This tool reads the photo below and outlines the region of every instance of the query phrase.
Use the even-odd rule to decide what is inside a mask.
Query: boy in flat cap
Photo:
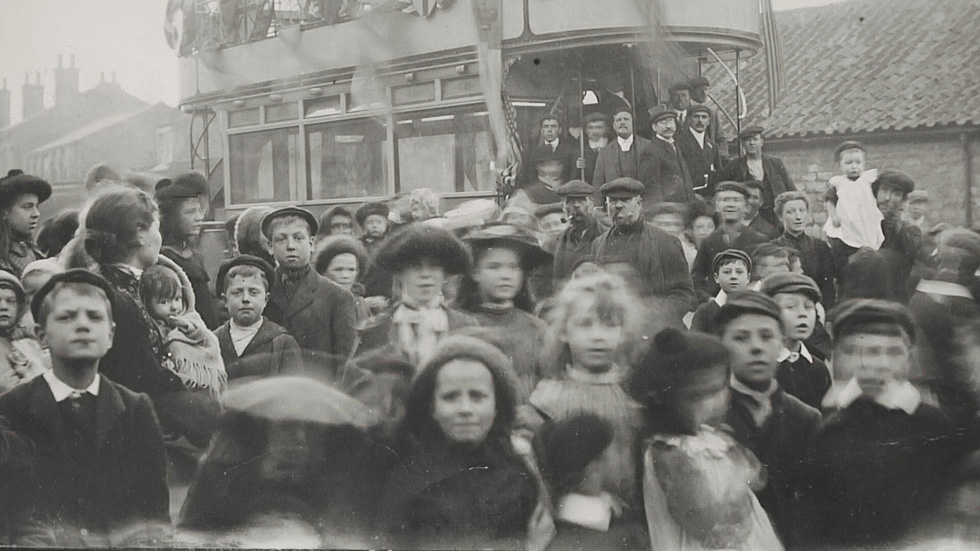
[[[655,137],[651,141],[651,154],[645,157],[640,163],[650,163],[649,178],[641,180],[645,185],[644,201],[650,207],[661,202],[675,202],[686,203],[696,199],[687,164],[675,139],[679,125],[677,112],[658,106],[650,110],[651,122]],[[682,112],[686,114],[686,107]]]
[[[808,452],[808,471],[803,501],[806,505],[810,543],[839,547],[888,547],[903,537],[937,507],[951,464],[950,421],[940,410],[923,402],[919,392],[908,380],[915,344],[915,324],[904,305],[874,299],[855,299],[839,304],[831,314],[833,341],[833,364],[837,379],[849,380],[837,397],[838,410],[825,421]]]
[[[38,206],[51,196],[52,189],[49,183],[38,177],[26,174],[14,168],[8,172],[7,176],[0,178],[0,268],[13,274],[19,278],[27,264],[44,257],[35,244],[33,235],[36,230],[40,216]]]
[[[565,281],[569,279],[578,260],[591,254],[592,241],[607,229],[594,215],[593,211],[595,206],[593,200],[595,189],[583,180],[571,180],[557,189],[568,226],[558,240],[555,250],[553,277],[553,288],[557,289]]]
[[[54,527],[55,547],[125,547],[135,545],[152,545],[168,535],[170,528],[167,464],[162,431],[149,396],[135,393],[99,374],[99,362],[111,346],[114,331],[112,286],[102,277],[82,268],[54,275],[33,297],[31,307],[40,341],[50,350],[52,369],[0,397],[0,416],[8,420],[13,431],[34,443],[36,450],[35,466],[41,486],[38,496],[40,508]]]
[[[825,363],[810,353],[805,343],[813,335],[817,320],[817,310],[816,305],[820,302],[821,294],[814,281],[805,275],[793,273],[776,273],[762,280],[761,292],[771,297],[780,307],[783,327],[784,345],[780,351],[778,359],[780,363],[776,377],[780,385],[785,391],[813,408],[820,410],[823,399],[831,385],[831,375]]]
[[[313,236],[317,229],[317,219],[308,211],[294,207],[284,207],[269,214],[263,219],[262,230],[272,244],[272,251],[277,263],[271,289],[271,301],[276,307],[276,317],[270,319],[282,326],[295,338],[303,352],[308,372],[326,376],[328,380],[334,375],[328,371],[337,357],[347,358],[354,348],[356,315],[354,296],[349,292],[312,269]]]
[[[770,241],[766,236],[745,226],[744,221],[748,192],[743,184],[736,182],[721,182],[716,186],[714,198],[717,213],[720,219],[720,225],[715,231],[702,241],[691,272],[696,289],[702,299],[715,295],[718,291],[718,285],[713,281],[711,267],[716,254],[728,249],[739,249],[747,252],[752,246]]]
[[[784,391],[776,376],[779,366],[778,355],[784,346],[780,306],[766,295],[752,291],[733,292],[719,312],[717,319],[719,335],[731,355],[730,403],[726,419],[737,441],[754,453],[766,468],[768,480],[764,488],[756,492],[760,503],[769,515],[776,530],[787,547],[798,545],[802,536],[800,492],[799,482],[806,450],[818,430],[821,414]]]
[[[719,148],[709,135],[708,127],[712,120],[713,114],[710,108],[702,104],[694,104],[688,110],[688,123],[681,126],[674,139],[683,159],[686,163],[695,193],[707,197],[713,195],[713,190],[708,187],[714,173],[721,168],[721,154]]]
[[[302,374],[304,370],[302,353],[295,339],[281,326],[270,320],[263,315],[270,298],[270,287],[276,276],[273,267],[260,258],[249,255],[240,255],[222,264],[217,275],[217,292],[225,302],[231,318],[215,331],[220,347],[229,383],[233,385],[243,379],[264,377],[282,374]]]
[[[764,155],[762,150],[764,142],[763,135],[765,129],[760,126],[750,126],[743,129],[738,137],[745,154],[730,161],[714,175],[714,182],[731,181],[742,182],[754,180],[764,183],[763,203],[759,213],[771,224],[775,226],[779,223],[773,211],[775,197],[784,192],[797,190],[782,160],[776,157]]]
[[[663,300],[668,309],[663,319],[680,327],[684,315],[696,306],[695,294],[683,249],[678,239],[641,218],[643,184],[631,178],[620,178],[604,184],[600,190],[606,198],[606,207],[614,225],[593,241],[592,255],[601,266],[623,264],[636,271],[641,288],[635,290],[638,294]]]
[[[729,294],[740,291],[747,290],[752,269],[752,261],[748,254],[738,249],[728,249],[715,255],[712,264],[712,270],[715,282],[720,288],[717,294],[711,299],[703,303],[697,308],[691,321],[691,330],[712,334],[717,332],[716,320],[718,313],[727,300]]]

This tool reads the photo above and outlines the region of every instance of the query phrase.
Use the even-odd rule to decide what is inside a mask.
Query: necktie
[[[553,152],[556,150],[558,141],[556,140],[549,143]]]
[[[791,363],[795,363],[799,360],[801,356],[799,352],[791,352],[787,360]]]

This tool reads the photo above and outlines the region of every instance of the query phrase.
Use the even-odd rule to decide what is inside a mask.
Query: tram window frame
[[[390,168],[388,163],[390,143],[388,138],[387,121],[384,117],[359,117],[313,123],[309,122],[304,125],[305,150],[306,192],[308,201],[334,201],[348,199],[363,199],[390,195],[388,177]],[[371,185],[365,185],[365,178],[356,176],[341,182],[325,173],[332,166],[342,174],[355,167],[341,167],[336,160],[344,153],[341,160],[350,159],[351,153],[362,161],[368,161],[369,165],[364,167]],[[366,143],[368,148],[340,148],[324,158],[325,139],[339,145],[365,144],[372,130],[376,139],[373,144],[369,139]],[[373,123],[374,128],[365,128]],[[342,149],[349,149],[345,154]],[[335,160],[332,164],[330,158]]]
[[[438,195],[457,194],[481,194],[495,192],[496,176],[488,165],[494,158],[494,142],[485,103],[472,103],[449,107],[443,107],[401,112],[394,115],[394,151],[397,192],[405,192],[419,188],[429,188]],[[465,143],[459,137],[467,134],[482,135],[475,144],[485,144],[484,150],[475,152],[476,158],[471,160],[466,159]],[[479,116],[485,119],[479,132],[459,132],[460,124],[464,125],[463,129],[473,124],[472,116]],[[442,137],[427,147],[422,141],[411,144],[408,140]],[[476,172],[469,174],[466,165],[471,162]],[[409,124],[414,131],[410,135]]]
[[[297,191],[302,186],[304,177],[301,135],[299,126],[285,126],[255,131],[233,133],[228,136],[230,183],[229,205],[247,205],[285,202],[297,200]],[[282,161],[281,152],[277,158],[276,148],[281,151],[284,146],[286,150],[285,166],[278,164]],[[255,157],[257,153],[260,158],[251,164],[239,156],[243,155]],[[261,158],[266,156],[266,147],[269,147],[268,158]],[[281,172],[285,169],[287,176],[283,178]],[[271,161],[266,169],[261,165]],[[248,153],[247,148],[253,149],[255,153]]]

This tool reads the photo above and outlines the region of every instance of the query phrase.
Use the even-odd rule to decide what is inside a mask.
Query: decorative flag
[[[768,104],[770,115],[773,111],[783,86],[783,67],[781,51],[781,42],[776,24],[771,0],[760,0],[760,7],[767,76],[768,92]]]

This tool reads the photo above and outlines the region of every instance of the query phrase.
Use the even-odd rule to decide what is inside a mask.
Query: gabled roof
[[[785,85],[773,113],[768,112],[764,54],[743,61],[739,75],[748,103],[748,114],[741,125],[763,124],[769,137],[780,138],[890,131],[980,124],[980,0],[849,0],[825,6],[776,12],[776,24],[782,39]],[[733,118],[735,113],[734,85],[721,66],[710,64],[703,69],[712,84],[711,94]]]

